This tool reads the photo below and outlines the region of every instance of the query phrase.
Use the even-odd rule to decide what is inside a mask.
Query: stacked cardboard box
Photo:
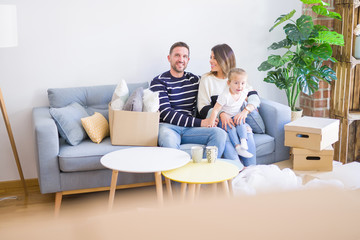
[[[293,170],[304,170],[327,171],[332,171],[332,165],[334,152],[331,145],[337,141],[338,141],[339,125],[339,120],[326,118],[307,117],[303,117],[285,125],[285,146],[293,147],[292,151],[293,165]]]

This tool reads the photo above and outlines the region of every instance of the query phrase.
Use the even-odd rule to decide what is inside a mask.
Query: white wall
[[[256,70],[268,54],[267,47],[274,41],[282,40],[283,36],[280,28],[270,34],[268,30],[278,16],[294,9],[300,12],[301,2],[297,0],[253,0],[249,1],[231,0],[184,0],[180,1],[166,0],[28,0],[0,0],[0,4],[17,4],[19,45],[13,48],[0,48],[0,83],[23,169],[25,178],[37,178],[36,167],[34,137],[31,113],[33,107],[48,105],[46,89],[56,87],[67,87],[106,84],[116,84],[122,77],[129,82],[150,81],[155,75],[170,69],[166,58],[170,45],[177,41],[185,41],[190,45],[191,51],[190,61],[187,70],[200,75],[209,71],[210,48],[220,43],[228,43],[236,53],[238,65],[249,71],[251,84],[257,89],[260,95],[286,104],[285,94],[272,85],[262,82],[265,74]],[[7,181],[19,179],[3,119],[0,118],[0,181]]]

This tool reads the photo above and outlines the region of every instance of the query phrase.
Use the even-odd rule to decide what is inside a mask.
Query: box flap
[[[309,117],[305,116],[301,118],[289,123],[285,124],[284,129],[287,131],[293,131],[321,134],[326,131],[338,131],[339,129],[339,120],[337,119],[323,118],[313,117]]]
[[[305,155],[333,155],[334,153],[333,147],[330,145],[323,150],[319,151],[307,149],[301,148],[292,148],[292,150],[294,154]]]

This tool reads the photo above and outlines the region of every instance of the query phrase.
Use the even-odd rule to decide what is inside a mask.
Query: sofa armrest
[[[54,121],[49,112],[49,107],[38,107],[33,109],[32,116],[33,114],[33,124],[35,132],[37,156],[37,161],[38,179],[41,193],[48,193],[61,191],[60,182],[60,172],[58,160],[59,148],[59,137],[58,130]]]
[[[284,146],[284,140],[285,136],[284,131],[284,125],[291,121],[291,111],[289,107],[283,104],[270,100],[261,98],[261,105],[259,109],[260,114],[263,118],[266,130],[266,134],[267,134],[275,138],[275,160],[276,162],[289,159],[289,147]]]

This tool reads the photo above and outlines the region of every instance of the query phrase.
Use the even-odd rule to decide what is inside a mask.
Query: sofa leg
[[[62,197],[63,193],[61,192],[56,192],[55,197],[55,209],[54,213],[55,217],[58,217],[59,215],[61,205],[62,199]]]

